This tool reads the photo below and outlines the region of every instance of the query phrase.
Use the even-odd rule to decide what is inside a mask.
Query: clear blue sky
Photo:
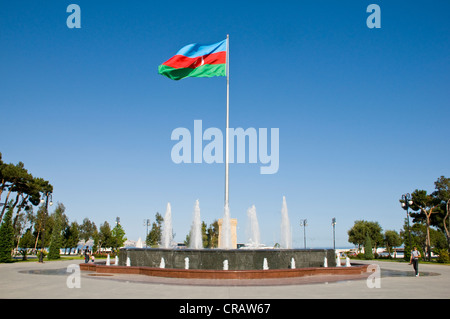
[[[164,214],[167,201],[172,204],[173,226],[177,241],[183,241],[190,228],[195,200],[199,198],[202,219],[209,223],[222,217],[224,196],[224,164],[174,164],[171,159],[171,132],[178,127],[193,129],[194,120],[201,119],[204,127],[225,127],[226,78],[189,78],[176,82],[157,74],[157,67],[188,43],[215,43],[230,35],[230,127],[280,128],[280,166],[277,175],[260,175],[259,164],[233,164],[230,168],[230,216],[238,219],[238,242],[245,241],[246,211],[252,204],[256,206],[263,242],[268,245],[279,242],[282,196],[286,196],[291,221],[294,247],[303,247],[303,231],[299,225],[299,219],[308,218],[307,243],[309,247],[330,247],[332,243],[331,218],[337,217],[336,240],[338,246],[349,246],[347,232],[356,219],[378,221],[384,230],[401,230],[405,214],[398,201],[402,194],[418,188],[433,191],[434,181],[441,175],[450,176],[449,120],[450,114],[450,3],[446,1],[224,1],[220,2],[200,1],[2,1],[0,8],[0,106],[1,128],[0,150],[6,163],[22,161],[32,174],[49,180],[54,186],[53,201],[64,203],[69,220],[80,222],[87,216],[99,226],[106,220],[113,226],[118,215],[129,239],[145,238],[144,218],[153,220],[156,212]],[[68,29],[66,7],[73,2],[81,7],[81,29]],[[381,29],[368,29],[366,7],[373,2],[381,7]]]

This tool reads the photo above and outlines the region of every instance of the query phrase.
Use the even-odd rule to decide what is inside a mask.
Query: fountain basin
[[[271,279],[292,278],[312,276],[326,276],[326,281],[332,280],[331,276],[335,276],[340,279],[343,276],[348,276],[347,279],[352,278],[361,279],[361,276],[367,274],[367,269],[368,265],[360,265],[349,267],[333,267],[329,268],[319,267],[314,267],[295,269],[280,269],[258,270],[237,270],[233,271],[227,270],[207,270],[191,269],[187,270],[183,269],[166,269],[147,267],[108,266],[100,264],[88,264],[82,263],[79,270],[86,271],[90,271],[96,274],[115,274],[138,275],[142,275],[154,277],[158,277],[192,279],[220,279],[224,280],[229,279],[250,280],[261,279],[259,280]]]
[[[323,267],[324,258],[327,257],[329,267],[336,267],[335,254],[334,249],[242,249],[176,249],[154,248],[121,248],[119,254],[119,266],[126,266],[125,261],[129,258],[131,266],[136,267],[142,267],[159,268],[162,258],[164,258],[166,269],[185,269],[185,258],[189,258],[189,269],[196,270],[223,270],[223,264],[224,260],[228,260],[228,271],[247,270],[251,271],[256,270],[263,270],[266,258],[269,270],[291,269],[292,259],[294,259],[296,269],[300,268]]]

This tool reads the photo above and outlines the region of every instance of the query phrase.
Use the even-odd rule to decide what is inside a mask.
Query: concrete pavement
[[[142,298],[155,299],[272,299],[280,298],[285,299],[315,298],[322,299],[368,298],[405,299],[411,298],[430,299],[448,299],[450,295],[450,266],[444,265],[432,265],[420,264],[419,268],[421,275],[414,278],[412,266],[405,263],[375,261],[366,263],[378,265],[381,272],[376,272],[368,279],[333,282],[323,281],[319,283],[281,284],[272,283],[268,286],[217,286],[211,285],[205,286],[184,284],[176,281],[152,280],[141,275],[113,275],[103,276],[85,272],[76,272],[77,265],[81,263],[82,259],[74,260],[49,261],[42,264],[35,262],[4,264],[0,264],[0,298],[13,299],[33,298],[44,299],[89,299],[93,298],[104,299],[129,298],[138,299]]]

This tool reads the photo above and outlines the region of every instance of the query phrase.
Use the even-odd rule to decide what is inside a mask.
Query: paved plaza
[[[314,281],[308,281],[287,283],[281,281],[263,285],[244,286],[240,285],[217,285],[208,281],[204,285],[196,283],[192,284],[175,279],[151,278],[141,275],[125,275],[117,274],[103,275],[86,272],[77,272],[77,266],[83,261],[73,260],[61,260],[42,263],[35,262],[0,264],[0,298],[13,299],[21,298],[58,299],[88,299],[95,298],[99,299],[130,298],[137,299],[141,298],[156,299],[265,299],[318,298],[322,299],[335,298],[411,298],[448,299],[450,295],[450,266],[420,264],[421,275],[417,277],[413,276],[413,268],[406,263],[384,262],[369,262],[379,266],[381,270],[378,277],[336,281],[328,280],[326,276],[318,278]]]

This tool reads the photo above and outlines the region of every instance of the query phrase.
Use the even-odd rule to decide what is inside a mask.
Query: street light
[[[402,195],[401,204],[402,208],[406,210],[408,227],[409,241],[409,247],[412,251],[412,246],[411,235],[409,218],[409,214],[408,210],[409,208],[413,203],[411,196],[408,192],[407,194]]]
[[[52,200],[52,194],[51,192],[47,192],[42,196],[41,200],[41,204],[43,204],[45,201],[45,214],[43,222],[42,236],[41,241],[41,253],[39,257],[39,262],[42,263],[43,263],[44,251],[44,247],[45,243],[44,239],[45,235],[45,222],[48,216],[48,208],[49,204],[51,207],[53,203]],[[49,200],[50,197],[50,202]]]
[[[332,218],[333,234],[333,248],[335,251],[335,232],[336,218],[334,218],[336,217]]]
[[[306,233],[307,219],[301,219],[300,222],[300,226],[303,226],[304,230],[304,247],[306,250]]]
[[[146,226],[146,232],[145,245],[147,248],[147,243],[148,231],[148,227],[151,225],[150,220],[151,219],[144,219],[144,226]]]

